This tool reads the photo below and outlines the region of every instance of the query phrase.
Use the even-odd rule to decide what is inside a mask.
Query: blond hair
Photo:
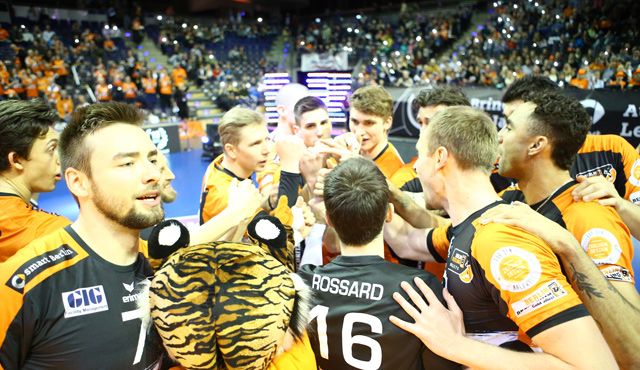
[[[228,144],[237,145],[240,140],[239,131],[244,127],[255,124],[263,124],[265,121],[262,115],[250,109],[242,107],[234,107],[226,113],[222,117],[218,127],[218,132],[222,146]]]
[[[454,106],[445,108],[434,116],[426,130],[428,129],[427,150],[430,155],[439,147],[445,147],[456,159],[460,167],[464,169],[476,169],[490,173],[497,159],[498,141],[496,126],[487,114],[474,108],[463,106]]]
[[[378,116],[385,119],[392,116],[393,112],[393,100],[388,91],[381,87],[371,85],[373,86],[366,86],[358,89],[353,93],[349,99],[350,106],[359,111],[366,114]]]

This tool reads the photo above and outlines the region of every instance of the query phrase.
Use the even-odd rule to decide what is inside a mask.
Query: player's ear
[[[392,220],[394,212],[394,207],[392,203],[389,203],[387,209],[385,217],[385,222],[388,223]]]
[[[385,132],[388,132],[390,129],[392,125],[393,116],[388,116],[390,117],[386,118],[383,124],[383,125]]]
[[[9,167],[13,167],[18,170],[21,171],[25,168],[24,167],[22,163],[23,159],[17,152],[10,152],[7,156]]]
[[[227,142],[224,146],[224,153],[230,157],[230,158],[235,159],[237,158],[237,153],[236,146],[232,144],[228,143]]]
[[[332,223],[325,211],[325,222],[327,227],[333,227]]]
[[[436,167],[436,170],[442,169],[446,164],[448,160],[448,151],[444,146],[443,148],[442,146],[437,148],[435,153],[436,159],[435,163]]]
[[[533,141],[530,145],[528,149],[528,155],[532,156],[537,154],[541,152],[549,145],[549,141],[547,137],[542,135],[540,136],[536,136]]]
[[[91,191],[91,185],[88,176],[83,172],[75,168],[71,167],[64,170],[65,181],[70,192],[77,198],[86,197],[90,195]]]

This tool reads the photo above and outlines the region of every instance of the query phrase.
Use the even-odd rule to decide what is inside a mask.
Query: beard
[[[122,207],[121,203],[112,197],[106,196],[100,189],[96,187],[94,182],[92,189],[94,196],[93,202],[98,210],[100,212],[109,219],[127,228],[132,229],[141,230],[153,226],[164,219],[164,211],[161,202],[158,206],[146,211],[136,210],[135,202],[126,213],[122,214]]]

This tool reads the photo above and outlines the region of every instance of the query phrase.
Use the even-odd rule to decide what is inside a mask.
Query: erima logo
[[[581,105],[590,112],[594,112],[591,115],[592,120],[592,124],[596,124],[604,115],[605,113],[604,107],[597,101],[593,99],[585,99],[580,101]]]
[[[130,293],[134,290],[135,284],[133,281],[131,284],[122,283],[124,288]]]
[[[102,284],[97,286],[80,288],[73,291],[62,293],[62,299],[65,310],[64,318],[68,318],[91,314],[108,310],[108,305]]]

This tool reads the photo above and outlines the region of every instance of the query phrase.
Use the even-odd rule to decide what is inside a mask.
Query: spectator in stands
[[[171,113],[172,106],[171,97],[173,93],[173,86],[171,78],[163,67],[160,71],[159,79],[160,93],[160,108],[163,114],[167,115]]]
[[[585,69],[581,67],[578,71],[577,76],[571,80],[570,85],[576,87],[580,89],[585,89],[585,90],[589,88],[589,81],[587,78],[587,73]]]
[[[60,96],[56,103],[56,108],[60,119],[66,120],[74,110],[74,104],[71,98],[65,89],[60,92]]]
[[[10,41],[9,37],[10,37],[8,30],[1,26],[0,27],[0,42],[5,43]]]
[[[157,90],[158,82],[156,78],[154,78],[152,70],[147,70],[145,75],[142,79],[142,84],[144,89],[145,97],[145,107],[150,111],[155,110],[157,103]]]
[[[609,82],[608,86],[612,88],[615,88],[620,90],[624,90],[627,84],[625,80],[626,76],[625,72],[622,70],[618,70],[615,75],[615,80]]]
[[[129,76],[126,76],[124,81],[122,85],[122,90],[124,95],[124,99],[127,104],[135,104],[137,100],[137,97],[138,89],[136,85]]]

